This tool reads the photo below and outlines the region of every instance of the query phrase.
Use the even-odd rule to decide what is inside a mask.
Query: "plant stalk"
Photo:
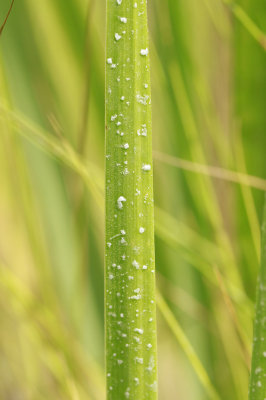
[[[261,253],[261,266],[258,278],[257,295],[256,307],[255,312],[253,346],[252,362],[249,391],[249,400],[265,400],[266,396],[266,195],[265,197],[264,212],[262,228]]]
[[[155,277],[153,181],[151,124],[151,99],[149,53],[147,21],[147,6],[145,0],[107,0],[107,37],[106,60],[106,257],[105,261],[106,349],[107,400],[134,399],[157,400],[157,365],[156,330]]]

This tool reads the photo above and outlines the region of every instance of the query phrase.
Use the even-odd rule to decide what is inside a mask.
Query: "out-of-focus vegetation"
[[[156,246],[158,297],[159,398],[171,400],[217,398],[231,400],[247,400],[255,293],[260,253],[260,226],[265,185],[266,113],[266,54],[265,50],[266,12],[264,0],[240,0],[236,3],[218,0],[154,0],[148,2],[151,45],[156,218]],[[0,354],[0,399],[51,399],[96,400],[104,398],[104,331],[103,298],[104,215],[103,211],[104,133],[105,5],[103,0],[24,0],[15,2],[12,13],[0,39]],[[9,0],[0,0],[0,24],[5,18],[10,4]],[[230,171],[242,172],[241,176]]]

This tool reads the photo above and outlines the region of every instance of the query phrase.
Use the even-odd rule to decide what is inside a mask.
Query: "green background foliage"
[[[260,255],[260,237],[265,181],[257,181],[255,177],[265,178],[266,118],[266,56],[260,31],[266,32],[266,12],[264,0],[238,0],[241,12],[231,2],[218,0],[148,0],[151,52],[155,205],[155,228],[158,301],[159,398],[204,400],[214,398],[237,400],[247,399],[252,337],[253,314]],[[105,22],[106,18],[105,0],[49,0],[45,1],[17,0],[0,40],[0,162],[0,398],[7,400],[15,398],[38,400],[45,399],[102,400],[105,395],[104,356],[104,127]],[[239,183],[230,182],[230,170],[250,175]],[[2,0],[0,6],[0,21],[4,21],[10,2]],[[202,173],[202,165],[219,168],[208,168]]]

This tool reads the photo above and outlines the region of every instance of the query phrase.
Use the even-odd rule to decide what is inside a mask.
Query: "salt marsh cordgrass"
[[[106,92],[106,264],[105,269],[106,311],[106,353],[107,399],[157,399],[157,357],[156,334],[155,277],[153,183],[151,120],[151,98],[148,31],[147,26],[147,6],[145,1],[137,1],[107,0]]]
[[[253,351],[249,393],[249,400],[265,400],[266,396],[266,343],[265,345],[266,337],[266,195],[265,200],[262,228],[261,251],[261,263],[257,287],[257,294],[255,314],[253,338]]]

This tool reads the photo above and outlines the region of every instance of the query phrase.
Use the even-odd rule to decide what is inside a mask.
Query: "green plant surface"
[[[179,252],[185,252],[184,255],[210,282],[225,292],[224,297],[227,297],[226,306],[230,295],[242,307],[245,314],[249,314],[250,305],[248,300],[239,288],[232,286],[230,281],[227,283],[228,289],[222,286],[222,275],[217,282],[214,274],[215,270],[211,267],[220,261],[220,250],[214,246],[214,245],[192,231],[182,223],[176,221],[164,212],[157,208],[156,213],[156,232],[157,236],[162,238],[173,248],[177,247]],[[90,164],[85,165],[81,158],[67,142],[54,138],[49,134],[44,132],[38,127],[24,117],[15,113],[11,113],[7,107],[0,105],[0,110],[3,116],[10,123],[14,124],[14,129],[24,137],[44,149],[49,153],[57,157],[79,175],[83,179],[92,195],[95,196],[94,190],[97,190],[95,199],[101,208],[103,192],[103,178],[95,166]],[[159,306],[169,326],[174,332],[185,352],[191,361],[197,358],[195,354],[190,359],[191,353],[189,341],[183,333],[176,335],[176,329],[172,326],[179,326],[173,315],[169,319],[170,311],[161,297],[158,293]],[[196,363],[192,362],[193,367],[211,397],[215,396],[214,389],[210,386],[210,382],[198,359]],[[197,171],[197,164],[190,163],[193,167],[198,173],[202,173],[200,169]],[[209,264],[208,270],[204,264],[205,257]],[[191,252],[195,252],[195,255],[188,255],[186,248]],[[238,183],[242,184],[242,179],[239,179]],[[240,336],[244,335],[244,331],[240,332]],[[201,253],[202,261],[198,258]],[[181,332],[179,327],[177,332]],[[161,307],[162,303],[166,306]]]
[[[91,195],[97,204],[100,213],[97,218],[101,218],[101,213],[103,209],[103,174],[93,163],[85,162],[81,157],[65,139],[58,139],[53,137],[51,133],[45,132],[22,115],[16,112],[11,112],[9,108],[5,105],[0,104],[0,113],[7,122],[12,125],[14,130],[33,144],[41,149],[54,156],[80,176],[86,185]],[[183,254],[201,274],[218,288],[219,284],[214,273],[213,265],[219,264],[221,257],[221,251],[216,245],[203,238],[184,224],[172,217],[164,211],[157,207],[155,210],[155,221],[156,235],[166,242],[170,246]],[[250,314],[252,304],[241,289],[227,281],[228,290],[233,299],[242,306],[246,314]],[[185,170],[188,163],[192,170],[200,174],[208,174],[212,177],[212,173],[209,166],[203,170],[198,164],[182,160],[186,164],[181,163],[179,167],[183,166]],[[244,175],[247,184],[253,185],[252,181],[257,182],[264,186],[265,180],[255,177]],[[236,173],[235,182],[241,184],[242,182],[242,175],[237,179],[238,173]],[[230,176],[231,171],[223,170],[224,179],[228,174]],[[165,154],[162,158],[168,158]],[[256,187],[261,189],[260,185]]]
[[[149,13],[154,165],[155,226],[157,285],[165,307],[158,314],[158,398],[163,399],[210,400],[216,392],[223,400],[247,400],[255,291],[260,257],[260,219],[265,188],[266,64],[264,45],[266,26],[265,0],[230,1],[226,0],[147,1]],[[0,398],[75,400],[99,400],[105,398],[104,311],[104,197],[105,69],[117,78],[118,70],[109,68],[105,46],[106,0],[47,0],[43,2],[16,0],[0,37],[0,346]],[[0,0],[0,25],[4,22],[12,1]],[[117,30],[127,30],[134,23],[129,17],[127,23],[117,21]],[[121,59],[126,36],[114,43]],[[116,8],[120,18],[126,16],[118,11],[130,1],[124,0]],[[120,100],[117,93],[114,104],[116,108],[125,107]],[[117,156],[127,150],[116,146]],[[122,137],[116,136],[116,145],[123,143]],[[128,95],[133,97],[135,84]],[[149,138],[141,137],[143,145]]]
[[[106,353],[107,399],[157,399],[157,356],[156,331],[155,274],[154,232],[153,180],[151,122],[151,97],[148,36],[147,23],[147,7],[145,1],[135,1],[107,0],[106,92],[106,258],[105,262],[106,296]]]
[[[6,24],[9,16],[11,12],[14,2],[14,0],[12,0],[10,7],[6,16],[5,19],[0,27],[0,37]]]
[[[253,350],[249,394],[249,400],[264,400],[266,397],[266,347],[265,343],[266,337],[266,196],[265,199],[264,211],[262,228],[261,251],[261,265],[258,278],[257,295],[254,324],[253,343]]]
[[[195,352],[188,340],[182,329],[173,315],[167,304],[162,297],[158,291],[157,294],[157,300],[158,306],[160,310],[167,322],[174,335],[178,341],[185,352],[191,363],[198,377],[206,391],[209,398],[215,400],[219,400],[220,397],[213,386],[203,366],[195,353]]]
[[[232,11],[234,15],[239,21],[247,31],[258,43],[265,51],[266,49],[266,35],[256,24],[252,19],[238,3],[232,0],[223,0],[223,2],[229,6]]]

